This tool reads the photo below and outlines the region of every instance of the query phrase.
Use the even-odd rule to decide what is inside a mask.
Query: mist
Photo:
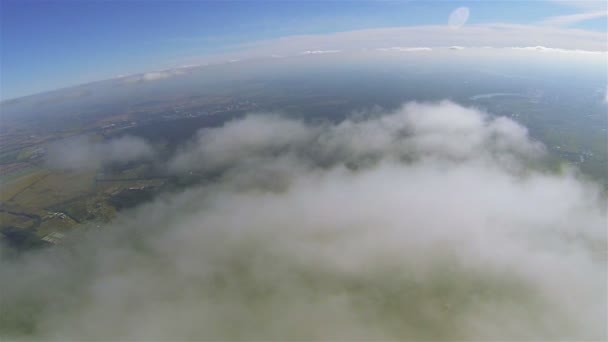
[[[124,136],[104,141],[94,141],[88,137],[81,136],[62,140],[51,144],[48,149],[46,160],[49,167],[57,169],[80,170],[92,170],[97,168],[115,163],[124,163],[141,160],[153,159],[156,153],[153,147],[146,141],[140,138],[131,136]]]
[[[0,263],[0,337],[9,338],[72,340],[557,340],[603,340],[607,338],[606,200],[598,185],[586,180],[574,169],[552,170],[545,165],[545,147],[530,138],[526,129],[512,120],[445,101],[437,103],[410,103],[391,113],[361,113],[339,123],[311,123],[276,114],[252,114],[215,128],[204,129],[169,160],[167,169],[177,174],[189,172],[213,175],[212,180],[179,193],[169,194],[122,214],[105,227],[82,230],[60,245]],[[54,159],[58,164],[75,165],[71,160]],[[102,163],[104,159],[100,159],[79,164]]]

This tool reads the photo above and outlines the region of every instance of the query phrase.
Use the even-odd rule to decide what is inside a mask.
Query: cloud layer
[[[169,167],[176,173],[193,171],[214,175],[205,185],[163,198],[122,216],[106,228],[18,262],[2,261],[0,277],[2,284],[0,330],[12,337],[121,340],[358,339],[470,340],[606,339],[606,219],[605,202],[594,185],[578,180],[574,173],[552,174],[537,164],[544,156],[543,147],[528,138],[526,130],[509,119],[491,117],[479,111],[449,102],[430,104],[409,104],[394,113],[364,113],[339,123],[309,123],[276,115],[253,115],[202,132],[173,158]]]
[[[359,51],[363,49],[370,49],[392,47],[416,47],[421,46],[433,48],[454,46],[473,47],[481,47],[508,48],[520,46],[535,46],[540,45],[565,50],[608,51],[608,46],[604,33],[578,29],[547,26],[522,25],[499,23],[490,24],[464,25],[455,29],[448,25],[433,25],[369,29],[318,35],[303,35],[284,37],[277,39],[248,43],[238,47],[238,51],[231,55],[217,55],[218,59],[237,58],[268,56],[273,54],[286,55],[294,55],[304,50],[316,51],[339,50],[345,53]],[[199,60],[193,57],[194,62]]]

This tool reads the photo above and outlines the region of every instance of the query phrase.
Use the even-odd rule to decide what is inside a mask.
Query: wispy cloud
[[[511,49],[515,50],[532,51],[562,53],[568,53],[589,54],[606,54],[606,51],[594,51],[575,49],[568,49],[554,48],[542,46],[530,46],[528,47],[512,47]]]
[[[138,83],[154,81],[160,80],[185,74],[189,72],[189,69],[204,66],[205,64],[197,63],[199,64],[187,64],[172,68],[154,71],[147,72],[139,74],[129,75],[122,75],[115,77],[124,83],[130,84],[134,83]]]
[[[419,52],[432,51],[434,50],[428,47],[409,47],[393,46],[395,47],[385,48],[380,48],[376,49],[376,51],[387,52],[392,52],[390,51],[399,52]]]
[[[304,55],[315,54],[323,54],[338,53],[342,51],[338,50],[335,50],[335,49],[333,50],[307,50],[300,53],[300,54]]]
[[[388,48],[378,48],[377,51],[388,52],[388,51],[403,52],[425,52],[432,51],[432,48],[426,47],[392,47]]]
[[[601,11],[596,11],[574,14],[569,15],[555,16],[547,18],[540,23],[548,26],[567,26],[576,24],[580,22],[600,18],[608,17],[608,12],[605,10],[599,10]]]

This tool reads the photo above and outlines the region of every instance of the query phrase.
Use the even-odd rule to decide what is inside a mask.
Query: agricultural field
[[[49,175],[49,170],[38,169],[36,170],[27,170],[30,171],[24,174],[18,175],[13,179],[10,179],[7,175],[0,184],[1,188],[0,195],[0,200],[2,203],[9,202],[14,202],[15,197],[19,195],[35,184]]]
[[[60,205],[76,198],[84,197],[93,193],[95,172],[79,172],[65,171],[59,172],[55,171],[48,173],[43,177],[32,183],[24,190],[12,197],[9,201],[25,208],[47,208]]]
[[[164,185],[166,179],[152,175],[148,165],[140,164],[119,168],[112,168],[105,170],[55,170],[46,165],[40,153],[45,150],[43,146],[30,146],[4,155],[4,159],[0,161],[0,239],[13,249],[19,250],[59,243],[66,233],[83,225],[96,222],[107,222],[114,218],[118,210],[129,208],[153,197],[158,189]]]

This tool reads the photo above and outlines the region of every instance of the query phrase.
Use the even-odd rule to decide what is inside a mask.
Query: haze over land
[[[148,145],[146,141],[140,138],[128,136],[118,138],[101,142],[93,142],[83,137],[78,137],[59,141],[50,145],[48,149],[48,154],[46,158],[49,166],[52,168],[72,170],[95,170],[105,165],[116,163],[122,163],[141,160],[152,159],[155,153],[153,147]]]
[[[5,336],[39,339],[350,339],[512,339],[602,339],[606,337],[606,203],[597,186],[582,179],[575,170],[549,171],[542,165],[546,148],[529,137],[525,128],[508,118],[490,116],[477,109],[444,101],[432,103],[409,103],[392,112],[361,112],[342,121],[313,123],[275,114],[254,114],[203,130],[171,156],[166,167],[172,172],[214,175],[201,185],[163,196],[121,216],[98,232],[94,227],[53,249],[35,252],[15,261],[3,260],[0,269],[2,287],[0,327]]]

